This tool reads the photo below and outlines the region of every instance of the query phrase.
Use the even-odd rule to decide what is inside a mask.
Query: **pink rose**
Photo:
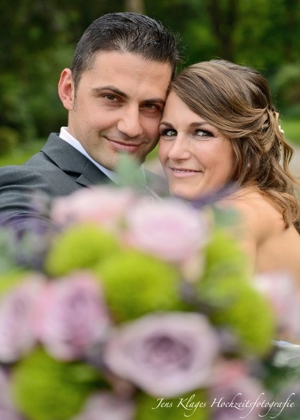
[[[100,420],[100,418],[104,420],[134,420],[135,407],[132,400],[124,399],[112,393],[113,392],[100,392],[90,397],[87,401],[82,413],[72,420]]]
[[[167,199],[163,201],[151,201],[141,200],[129,210],[127,214],[128,232],[126,238],[130,245],[145,251],[169,261],[181,261],[189,259],[198,252],[202,246],[206,244],[208,235],[208,222],[204,214],[185,203],[174,199]]]
[[[211,379],[211,383],[213,386],[222,387],[226,386],[230,382],[234,382],[246,376],[248,369],[248,367],[245,360],[241,359],[226,359],[221,356],[214,365],[213,371]]]
[[[37,314],[36,329],[38,337],[45,346],[48,352],[54,357],[61,360],[72,360],[80,357],[84,355],[89,346],[103,338],[109,325],[109,320],[108,315],[99,287],[91,274],[83,271],[74,273],[67,277],[50,282],[48,286],[40,298]]]
[[[213,330],[204,316],[194,313],[183,313],[171,312],[169,313],[152,314],[120,327],[108,340],[104,348],[104,362],[113,373],[133,383],[152,396],[172,398],[208,384],[212,370],[212,366],[219,351],[218,340]]]
[[[45,278],[41,275],[35,274],[10,291],[0,299],[0,361],[4,363],[10,363],[16,361],[32,349],[36,341],[35,335],[32,326],[35,305],[42,288],[44,287]]]
[[[136,198],[134,191],[128,188],[117,189],[116,187],[103,185],[79,190],[68,196],[64,197],[60,197],[54,200],[51,215],[53,221],[61,225],[67,225],[71,223],[82,222],[93,222],[110,226],[122,215],[126,208],[132,204]]]
[[[256,275],[253,282],[254,286],[268,298],[274,309],[278,324],[279,330],[279,334],[281,338],[290,339],[300,338],[300,327],[299,323],[300,313],[300,301],[296,283],[292,277],[289,274],[281,272],[273,272],[271,273],[265,273]]]

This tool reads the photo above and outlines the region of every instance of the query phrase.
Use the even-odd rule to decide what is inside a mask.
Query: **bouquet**
[[[297,403],[300,393],[298,347],[283,342],[273,343],[278,334],[290,337],[298,335],[297,316],[299,305],[292,280],[284,272],[252,277],[246,257],[226,228],[231,215],[207,205],[200,209],[174,198],[156,200],[129,187],[117,188],[108,185],[81,190],[69,196],[53,200],[50,217],[57,228],[53,235],[36,240],[34,253],[40,257],[38,269],[18,258],[20,248],[29,245],[19,238],[12,246],[11,235],[3,229],[1,239],[4,258],[0,261],[0,410],[0,420],[178,420],[186,418],[201,420],[256,419],[261,417],[299,419]],[[8,264],[9,248],[14,254],[14,264]]]

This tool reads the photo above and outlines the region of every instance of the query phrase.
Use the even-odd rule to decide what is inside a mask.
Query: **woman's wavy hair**
[[[179,74],[171,84],[171,88],[188,107],[218,129],[226,136],[230,138],[236,158],[234,164],[231,181],[239,186],[245,186],[256,185],[264,195],[270,198],[278,210],[282,213],[286,226],[293,223],[300,234],[300,220],[299,205],[296,193],[299,182],[291,173],[289,169],[289,164],[293,154],[293,150],[287,143],[279,124],[279,114],[275,109],[272,103],[270,90],[267,80],[256,70],[248,67],[242,66],[223,60],[212,60],[207,62],[202,62],[189,66]]]

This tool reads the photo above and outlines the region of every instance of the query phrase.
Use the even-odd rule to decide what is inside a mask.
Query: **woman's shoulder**
[[[242,210],[247,211],[251,213],[257,214],[257,212],[262,212],[271,211],[275,213],[279,213],[277,209],[273,206],[269,199],[257,189],[248,187],[249,188],[242,188],[227,196],[220,201],[219,205],[223,207],[231,207]]]
[[[240,223],[246,226],[258,239],[262,239],[278,230],[284,230],[285,225],[282,214],[275,206],[272,202],[270,198],[262,193],[257,189],[249,187],[251,188],[243,188],[227,197],[220,202],[220,206],[234,209],[240,216]]]

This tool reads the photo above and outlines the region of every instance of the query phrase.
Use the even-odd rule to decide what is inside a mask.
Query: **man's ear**
[[[67,68],[62,71],[58,85],[58,93],[62,103],[65,108],[69,111],[73,109],[74,105],[75,92],[74,89],[74,84],[71,70]]]

